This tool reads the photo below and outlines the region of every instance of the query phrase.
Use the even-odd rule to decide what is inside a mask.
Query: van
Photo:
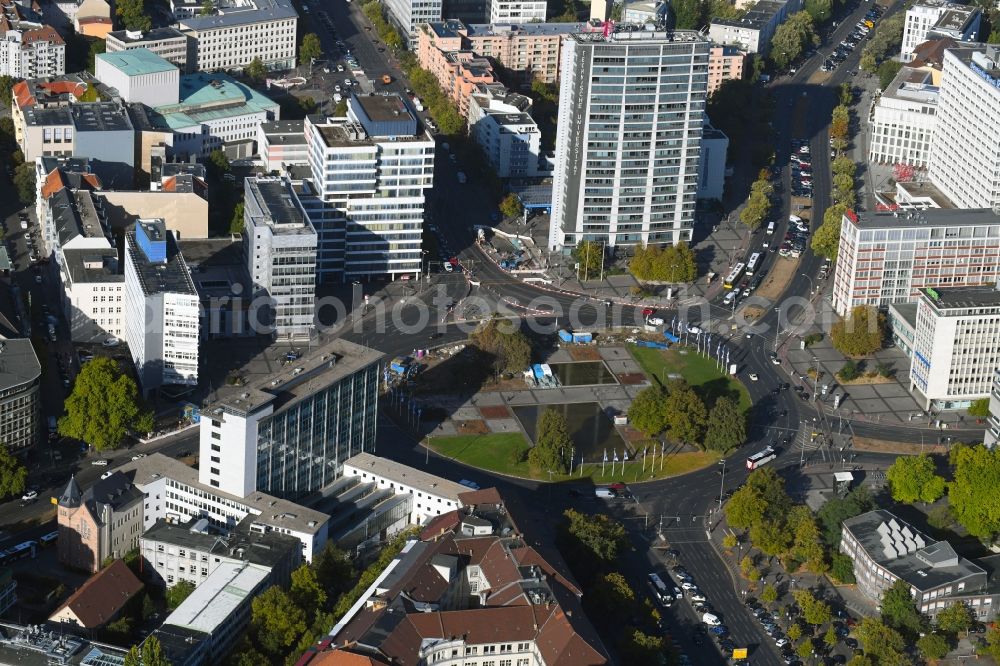
[[[605,487],[596,487],[595,490],[595,497],[603,499],[612,499],[617,495],[612,489]]]
[[[721,624],[720,619],[715,615],[711,613],[704,613],[702,617],[702,621],[706,624],[710,626],[717,626]]]
[[[766,229],[766,234],[769,235],[773,235],[775,231],[776,225],[775,221],[770,221]]]

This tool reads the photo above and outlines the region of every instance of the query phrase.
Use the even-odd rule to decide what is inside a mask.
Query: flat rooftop
[[[203,530],[191,525],[207,521],[195,520],[183,525],[179,525],[160,520],[142,534],[141,540],[166,543],[182,548],[240,560],[263,567],[272,568],[301,551],[301,541],[297,538],[271,531],[262,534],[248,529],[253,517],[249,516],[232,530],[219,530],[209,525]]]
[[[116,248],[96,249],[66,249],[62,251],[65,262],[66,268],[74,284],[85,283],[113,283],[124,282],[124,275],[119,269],[118,252]]]
[[[163,624],[213,634],[242,604],[249,604],[251,595],[258,591],[270,575],[270,570],[251,564],[220,563],[212,573],[165,619]]]
[[[302,209],[296,205],[291,193],[291,186],[288,180],[276,178],[247,178],[245,182],[245,196],[251,196],[259,208],[267,212],[267,218],[254,220],[255,224],[262,223],[267,225],[275,235],[315,235],[316,231]]]
[[[77,132],[86,131],[100,132],[119,131],[132,131],[133,127],[124,107],[114,102],[97,102],[93,103],[73,104],[70,108],[74,126]]]
[[[931,30],[962,31],[966,26],[977,10],[982,11],[976,7],[956,5],[950,7],[943,12]]]
[[[422,470],[403,465],[392,460],[367,453],[361,453],[350,458],[344,462],[344,466],[351,466],[382,478],[409,486],[425,492],[450,499],[458,502],[458,495],[468,492],[469,488],[460,484],[426,472]]]
[[[905,182],[896,184],[897,189],[900,190],[912,198],[926,198],[931,200],[939,209],[955,209],[954,205],[940,189],[930,181],[921,181],[919,182]]]
[[[297,19],[298,15],[290,0],[253,0],[244,6],[228,7],[211,16],[196,16],[179,21],[181,27],[199,31],[204,31],[289,19]]]
[[[626,43],[630,42],[649,43],[665,42],[663,43],[694,42],[708,43],[707,38],[703,37],[699,32],[691,30],[661,31],[646,31],[640,25],[618,24],[612,34],[606,39],[601,31],[589,32],[577,32],[567,35],[568,38],[581,43]],[[771,0],[760,0],[759,5],[768,4]]]
[[[400,96],[395,95],[367,95],[355,96],[356,101],[372,121],[393,121],[404,117],[412,119],[412,115]]]
[[[933,105],[937,104],[939,96],[939,88],[933,84],[933,76],[931,72],[921,69],[916,69],[909,67],[902,67],[888,88],[882,95],[883,97],[903,99]]]
[[[922,288],[918,291],[938,310],[951,309],[986,308],[994,308],[1000,306],[1000,291],[994,286],[982,286],[978,287],[940,288]]]
[[[141,285],[145,294],[174,293],[196,295],[196,291],[187,265],[177,246],[172,233],[164,233],[164,239],[167,245],[167,259],[165,263],[151,262],[137,244],[135,227],[126,230],[126,252],[136,270]]]
[[[279,121],[261,123],[260,128],[261,132],[265,135],[269,144],[274,145],[305,145],[306,141],[304,133],[304,120],[283,120]]]
[[[471,24],[466,26],[467,36],[472,37],[503,36],[561,36],[585,32],[592,29],[588,23],[533,23],[529,22],[514,24]]]
[[[67,666],[116,666],[123,664],[127,650],[104,644],[94,644],[84,638],[64,634],[60,631],[51,636],[52,628],[45,625],[38,625],[34,628],[7,623],[0,623],[0,663],[22,666],[50,666],[55,663]]]
[[[761,29],[769,23],[775,15],[784,8],[786,2],[782,2],[775,0],[761,0],[749,10],[745,16],[739,19],[725,19],[717,18],[712,20],[713,24],[725,25],[757,30]]]
[[[329,519],[328,515],[289,501],[256,491],[244,497],[239,497],[200,483],[198,479],[198,471],[178,460],[159,453],[154,453],[135,461],[130,461],[115,469],[132,479],[133,484],[143,487],[162,479],[167,478],[200,491],[207,496],[225,500],[255,516],[254,522],[262,525],[281,528],[304,534],[317,534]],[[203,412],[203,418],[208,416]]]
[[[917,211],[900,211],[895,214],[891,212],[874,212],[854,213],[857,220],[856,225],[862,229],[913,228],[930,227],[943,227],[989,225],[1000,225],[1000,214],[990,209],[950,209],[928,208]]]
[[[114,67],[128,76],[138,76],[162,72],[176,71],[178,67],[146,48],[136,48],[123,51],[98,54],[96,57],[98,61]]]
[[[136,34],[135,32],[125,30],[113,31],[108,33],[108,37],[119,41],[123,43],[145,43],[157,41],[162,41],[170,39],[182,39],[186,40],[186,37],[179,31],[171,27],[163,27]]]
[[[0,337],[0,390],[5,390],[21,386],[36,380],[41,376],[41,366],[30,340],[22,338],[7,339]]]
[[[384,357],[383,353],[342,339],[332,338],[319,334],[319,338],[307,346],[273,345],[234,373],[240,378],[241,384],[220,386],[211,395],[201,414],[210,418],[215,409],[224,409],[239,414],[249,414],[273,402],[275,411],[298,401],[370,365],[377,363]],[[302,355],[293,360],[288,356],[289,352]]]

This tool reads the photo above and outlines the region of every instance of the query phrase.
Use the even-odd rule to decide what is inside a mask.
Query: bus
[[[655,573],[650,573],[648,576],[649,584],[655,597],[660,604],[664,606],[671,606],[674,600],[674,597],[664,582],[661,576]]]
[[[754,454],[747,458],[746,465],[748,470],[753,470],[775,459],[777,455],[774,449],[770,446],[769,446],[759,452]]]
[[[57,541],[59,534],[58,530],[43,535],[39,538],[40,545],[44,547],[49,545]]]
[[[724,286],[727,289],[732,289],[739,281],[746,267],[745,263],[737,263],[725,279]]]
[[[755,252],[750,257],[747,263],[746,268],[746,276],[752,276],[760,263],[761,263],[761,253]]]

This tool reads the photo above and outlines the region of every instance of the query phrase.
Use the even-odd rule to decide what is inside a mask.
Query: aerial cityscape
[[[0,523],[0,664],[39,666],[775,666],[1000,664],[1000,4],[983,0],[218,0],[0,0]]]

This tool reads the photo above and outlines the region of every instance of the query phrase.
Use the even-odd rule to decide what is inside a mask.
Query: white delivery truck
[[[612,499],[616,497],[615,491],[610,488],[606,487],[595,487],[595,497],[603,499]]]

